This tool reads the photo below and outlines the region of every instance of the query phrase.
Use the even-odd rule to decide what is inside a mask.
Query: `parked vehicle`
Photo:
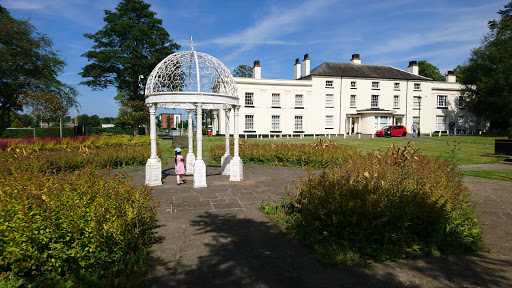
[[[388,137],[401,136],[405,136],[407,135],[407,131],[405,126],[401,125],[390,125],[388,126],[387,126],[382,129],[376,131],[375,136],[380,137]]]

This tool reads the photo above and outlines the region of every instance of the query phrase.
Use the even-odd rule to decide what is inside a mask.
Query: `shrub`
[[[318,138],[317,142],[309,144],[291,144],[287,143],[265,144],[250,143],[244,141],[240,141],[240,157],[244,163],[248,163],[277,166],[310,167],[314,169],[321,169],[329,167],[333,165],[338,166],[358,155],[355,149],[351,147],[338,145],[330,141],[326,141]],[[225,145],[215,145],[210,148],[210,156],[213,161],[219,162],[225,151]],[[233,146],[233,140],[230,145]]]
[[[8,165],[10,169],[24,171],[28,170],[41,173],[51,173],[55,174],[67,171],[73,171],[78,170],[90,165],[100,168],[119,168],[144,165],[150,156],[150,150],[146,147],[126,147],[121,149],[115,147],[108,147],[91,149],[85,148],[70,150],[59,149],[54,151],[45,151],[47,150],[38,151],[18,149],[11,149],[7,151],[0,152],[0,160]],[[161,155],[160,149],[157,154]]]
[[[386,153],[372,153],[349,159],[345,164],[302,179],[295,187],[296,194],[288,192],[288,198],[276,205],[263,205],[262,210],[283,228],[296,236],[314,251],[315,255],[326,262],[349,264],[362,261],[370,258],[382,261],[442,253],[453,253],[474,251],[482,248],[482,233],[479,228],[467,195],[467,188],[463,185],[460,174],[452,164],[424,156],[413,148],[407,146],[402,148],[393,147]]]
[[[151,189],[145,186],[132,187],[128,176],[121,173],[114,175],[108,171],[103,173],[91,168],[87,168],[76,173],[64,173],[58,176],[45,175],[32,172],[11,170],[13,174],[0,173],[0,250],[3,254],[0,258],[0,286],[5,287],[23,286],[36,287],[74,286],[83,287],[127,286],[136,284],[144,273],[150,245],[150,234],[154,226],[157,203],[152,197]]]
[[[149,136],[113,135],[105,135],[99,136],[93,135],[95,136],[79,136],[60,138],[53,138],[49,137],[39,138],[5,139],[0,139],[0,149],[6,150],[10,148],[15,149],[21,149],[29,151],[34,150],[49,150],[68,149],[91,148],[97,148],[119,146],[127,147],[132,146],[146,146],[150,144],[150,140]]]

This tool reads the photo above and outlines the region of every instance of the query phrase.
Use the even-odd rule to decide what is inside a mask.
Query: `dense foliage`
[[[3,143],[0,152],[0,287],[109,287],[148,286],[145,282],[147,262],[151,245],[150,236],[155,223],[157,202],[153,199],[150,188],[145,186],[132,187],[130,178],[125,174],[98,170],[144,164],[149,156],[148,137],[118,136],[84,136],[64,139],[16,139]]]
[[[118,92],[116,99],[120,101],[122,105],[119,116],[135,128],[149,120],[147,108],[144,104],[144,93],[143,80],[140,75],[147,77],[158,63],[176,50],[181,47],[170,38],[169,34],[162,26],[162,20],[155,17],[156,13],[150,10],[150,5],[141,0],[121,0],[114,11],[105,10],[105,26],[94,34],[88,33],[83,36],[95,42],[91,50],[83,54],[91,63],[84,67],[80,75],[88,79],[81,83],[96,89],[105,89],[111,86],[115,87]]]
[[[242,64],[243,65],[240,65],[235,68],[234,69],[232,74],[234,77],[253,78],[253,70],[250,66]]]
[[[22,95],[28,93],[50,93],[62,99],[74,99],[76,92],[74,88],[61,82],[58,78],[66,64],[54,49],[52,40],[40,32],[27,20],[14,19],[5,8],[0,6],[0,119],[0,133],[11,124],[11,111],[19,111],[23,109],[23,103],[19,101]]]
[[[304,167],[311,167],[314,169],[323,169],[332,166],[339,166],[350,159],[359,156],[355,149],[350,147],[337,145],[331,141],[326,141],[322,139],[318,139],[315,143],[297,145],[288,143],[266,144],[251,143],[240,140],[240,157],[244,163],[250,163],[263,165]],[[213,161],[220,162],[221,158],[225,152],[225,144],[214,145],[210,149],[210,157]],[[233,140],[230,145],[233,146]]]
[[[316,175],[312,174],[300,181],[284,200],[276,204],[263,205],[261,209],[276,223],[286,231],[295,236],[312,249],[317,257],[328,263],[345,264],[359,263],[372,259],[382,261],[436,254],[474,251],[482,248],[482,233],[473,212],[473,207],[468,203],[467,189],[462,182],[460,174],[450,163],[428,158],[412,148],[407,146],[402,148],[393,147],[386,153],[371,153],[350,158],[338,165]]]
[[[422,60],[418,62],[419,70],[419,75],[433,79],[435,81],[445,81],[445,76],[443,76],[439,70],[439,68],[430,63],[425,60]]]
[[[30,284],[34,287],[61,287],[73,285],[79,287],[112,287],[116,284],[123,287],[134,285],[145,272],[145,265],[149,250],[151,231],[155,224],[156,204],[152,197],[150,189],[146,186],[132,187],[129,178],[124,174],[113,174],[88,168],[75,173],[64,173],[58,176],[15,170],[3,167],[2,172],[9,169],[13,174],[0,173],[0,250],[2,254],[0,258],[0,287],[16,287]]]
[[[504,9],[499,11],[500,19],[489,21],[489,27],[490,31],[482,41],[480,47],[473,50],[470,57],[460,71],[462,76],[458,79],[464,86],[464,94],[466,97],[466,105],[475,115],[485,117],[491,120],[496,120],[505,122],[512,118],[512,6],[512,2],[509,2]]]

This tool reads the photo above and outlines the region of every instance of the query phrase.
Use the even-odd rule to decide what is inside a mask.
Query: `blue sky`
[[[173,40],[182,46],[182,50],[188,50],[191,35],[197,51],[212,55],[225,64],[230,71],[240,64],[252,65],[255,60],[260,60],[262,68],[262,78],[292,79],[295,60],[309,53],[312,69],[324,62],[349,62],[352,54],[360,54],[363,64],[387,65],[406,70],[409,60],[426,60],[439,68],[443,74],[461,64],[468,58],[472,49],[478,47],[483,37],[488,31],[487,22],[498,17],[498,13],[510,0],[477,1],[473,0],[438,0],[424,1],[402,0],[385,1],[381,0],[338,0],[279,1],[274,0],[246,1],[218,1],[190,0],[186,1],[146,0],[160,19]],[[80,55],[92,48],[93,42],[83,37],[83,33],[94,33],[103,27],[104,10],[115,10],[119,0],[0,0],[0,4],[16,18],[28,19],[41,32],[53,39],[55,48],[60,50],[60,55],[68,64],[61,78],[66,83],[76,85],[80,93],[79,100],[81,106],[79,114],[97,115],[101,117],[117,116],[119,105],[114,99],[116,93],[115,89],[95,91],[78,84],[82,79],[78,74],[88,61]],[[78,112],[72,111],[71,117]]]

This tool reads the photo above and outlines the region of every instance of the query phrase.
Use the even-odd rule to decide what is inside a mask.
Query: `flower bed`
[[[150,188],[144,186],[132,187],[128,175],[102,172],[92,168],[87,168],[75,173],[63,173],[59,175],[48,175],[25,171],[21,172],[15,171],[9,175],[1,173],[0,184],[0,250],[3,254],[0,258],[0,286],[5,287],[9,283],[14,286],[31,284],[35,287],[51,287],[72,285],[87,287],[113,286],[114,282],[125,281],[119,286],[127,286],[144,272],[150,245],[150,234],[154,225],[157,205],[152,196]]]
[[[476,251],[482,248],[482,235],[467,196],[467,188],[463,185],[460,174],[450,163],[428,158],[411,147],[392,148],[386,153],[372,153],[353,158],[316,176],[312,174],[295,185],[295,191],[289,192],[287,197],[276,205],[268,204],[261,207],[262,211],[284,230],[295,236],[312,249],[317,257],[327,263],[344,264],[361,263],[371,259],[382,261],[411,257]]]
[[[0,287],[84,287],[145,286],[147,262],[151,245],[150,236],[155,222],[157,202],[153,198],[150,187],[144,186],[132,187],[130,178],[126,174],[100,170],[145,164],[150,155],[146,137],[103,137],[84,137],[10,141],[0,153],[0,260]]]
[[[244,163],[250,163],[264,165],[283,166],[302,167],[300,168],[311,167],[314,169],[323,169],[332,166],[339,166],[350,159],[359,155],[354,148],[346,146],[341,146],[329,141],[318,139],[317,142],[309,144],[291,144],[287,143],[267,144],[259,144],[240,141],[240,157]],[[219,162],[225,151],[225,145],[219,144],[211,147],[210,152],[210,158],[214,161]]]

